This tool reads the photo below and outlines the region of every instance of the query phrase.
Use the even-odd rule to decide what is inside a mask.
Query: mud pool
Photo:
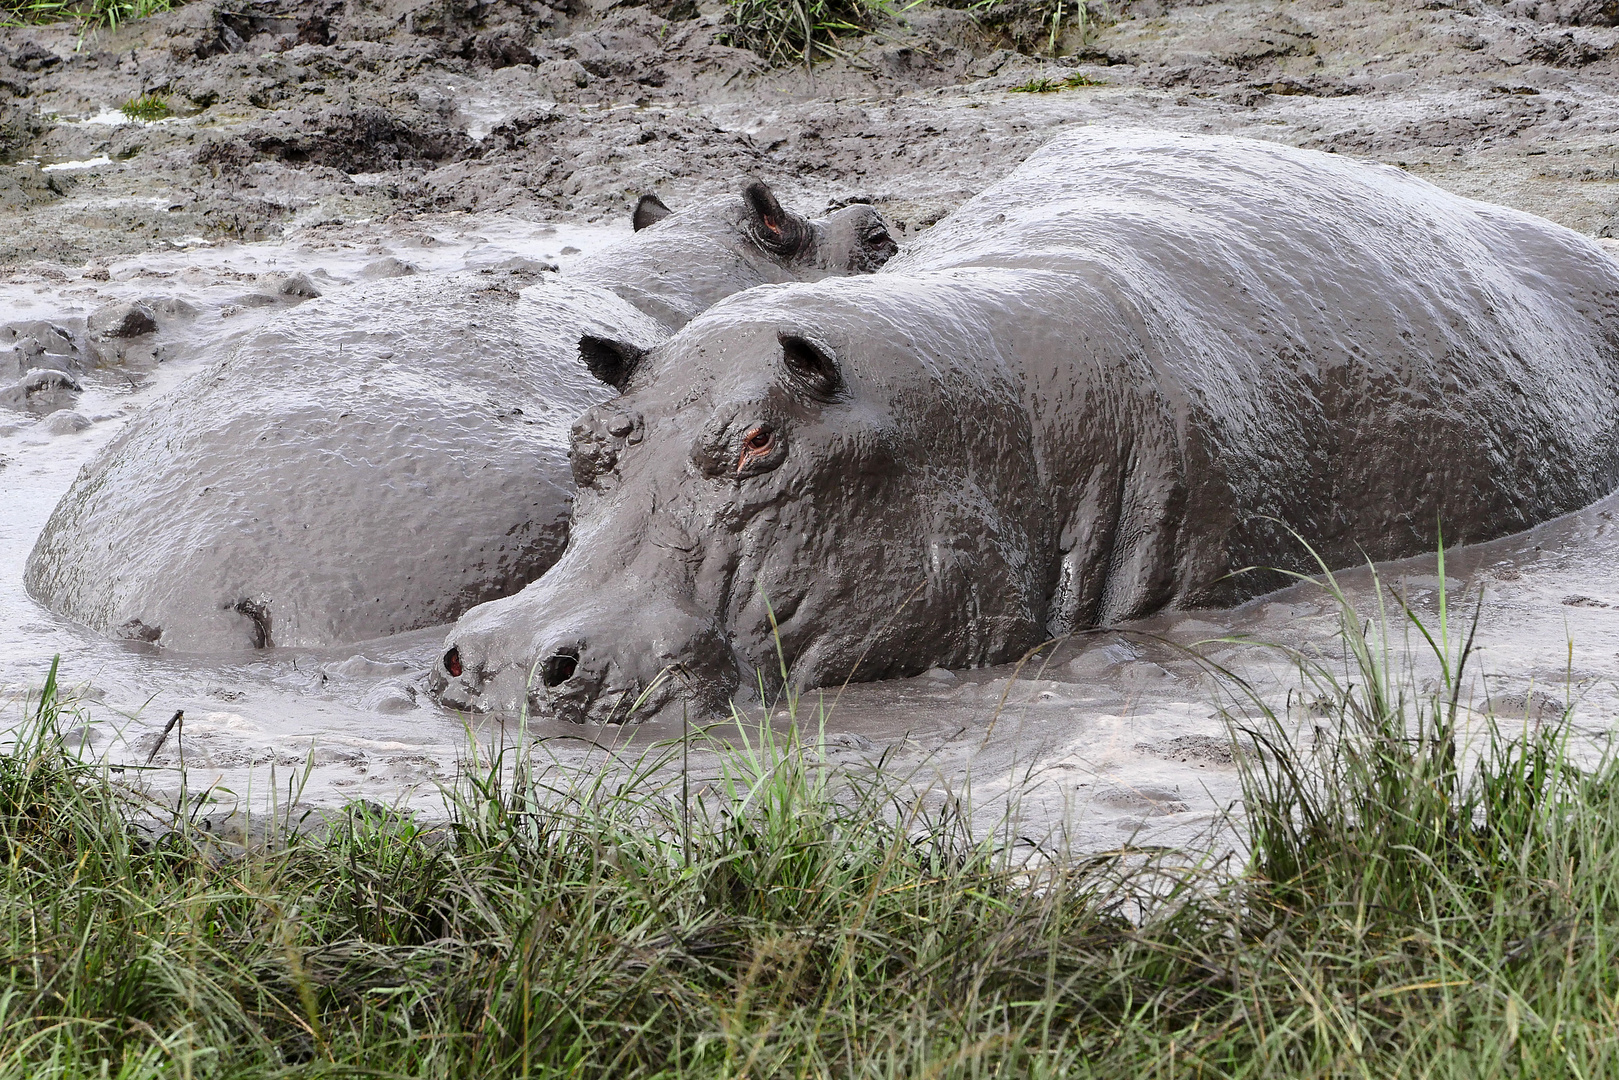
[[[910,236],[1001,176],[1065,124],[1120,123],[1245,134],[1394,163],[1455,192],[1515,206],[1595,236],[1619,236],[1619,28],[1580,14],[1601,4],[1482,0],[1396,5],[1366,0],[1092,0],[1091,23],[1052,57],[1033,4],[1006,0],[996,21],[925,3],[808,80],[723,42],[723,4],[441,3],[194,0],[172,12],[81,38],[73,25],[0,29],[0,323],[45,322],[71,329],[109,300],[181,301],[163,321],[159,357],[86,371],[83,393],[23,412],[0,407],[0,723],[12,723],[56,656],[87,704],[91,752],[143,762],[169,715],[184,708],[183,739],[166,742],[149,783],[173,791],[182,748],[191,791],[217,783],[259,804],[312,761],[300,798],[313,806],[364,798],[434,810],[473,737],[486,747],[517,736],[514,722],[444,713],[418,691],[444,627],[330,652],[281,648],[227,663],[99,638],[39,608],[19,584],[33,540],[78,469],[133,410],[182,380],[213,349],[292,306],[302,278],[321,293],[373,274],[561,264],[627,229],[627,193],[655,189],[674,207],[759,174],[801,208],[867,199]],[[1015,796],[1024,836],[1064,835],[1079,847],[1198,842],[1237,793],[1216,684],[1179,646],[1241,634],[1333,655],[1338,612],[1307,586],[1226,611],[1183,613],[1074,642],[1027,668],[938,673],[830,694],[829,751],[852,765],[877,758],[920,783],[971,784],[973,804],[991,820]],[[1557,522],[1449,558],[1450,587],[1485,590],[1471,703],[1532,722],[1554,718],[1571,695],[1583,751],[1599,750],[1619,710],[1619,550],[1612,498]],[[564,765],[598,769],[614,746],[645,747],[679,733],[655,723],[635,730],[533,730]],[[1222,643],[1204,647],[1283,707],[1299,682],[1288,660],[1263,648]],[[1421,610],[1431,610],[1438,582],[1431,558],[1381,568]],[[168,94],[174,119],[127,123],[117,105],[149,92]],[[1059,93],[1013,93],[1037,77],[1077,78]],[[1373,593],[1364,570],[1341,577],[1367,613]],[[1309,708],[1290,713],[1308,738]]]
[[[42,609],[21,588],[22,565],[53,506],[78,469],[135,409],[180,382],[206,356],[263,319],[288,313],[290,301],[253,301],[300,275],[324,293],[401,262],[425,274],[493,266],[561,264],[616,237],[621,229],[459,218],[368,231],[363,240],[308,232],[274,244],[189,244],[107,265],[107,275],[4,288],[0,301],[13,318],[73,327],[108,300],[134,299],[191,311],[156,335],[158,363],[87,371],[83,392],[0,413],[0,713],[12,724],[58,654],[62,680],[83,699],[87,748],[115,763],[144,763],[169,716],[183,708],[185,724],[159,749],[147,781],[159,793],[177,790],[182,762],[191,793],[214,788],[220,807],[295,803],[329,807],[356,798],[432,811],[441,806],[438,784],[452,779],[471,752],[530,738],[564,770],[593,771],[680,735],[679,723],[653,722],[634,729],[519,724],[513,717],[458,715],[431,703],[421,687],[447,628],[433,628],[337,650],[275,649],[229,662],[100,637]],[[1242,674],[1308,737],[1312,719],[1291,661],[1277,650],[1223,639],[1283,644],[1324,658],[1337,655],[1338,610],[1315,586],[1299,585],[1230,610],[1176,613],[1066,642],[1022,666],[950,672],[810,694],[799,705],[800,722],[812,725],[824,705],[830,755],[856,769],[876,760],[917,784],[968,792],[981,819],[993,822],[1011,805],[1022,834],[1101,850],[1121,843],[1202,844],[1238,794],[1221,702],[1243,707],[1187,649]],[[1619,496],[1524,534],[1448,554],[1451,597],[1484,595],[1478,655],[1466,696],[1475,711],[1529,723],[1554,720],[1571,697],[1581,753],[1599,753],[1619,711]],[[1419,613],[1433,614],[1439,583],[1430,557],[1379,567]],[[1339,576],[1364,616],[1376,610],[1370,573],[1362,568]],[[1419,679],[1433,676],[1423,652],[1402,633],[1395,648],[1413,655]],[[712,759],[700,751],[690,759],[698,783],[712,773]]]

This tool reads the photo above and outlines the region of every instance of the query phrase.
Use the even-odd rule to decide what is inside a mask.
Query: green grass
[[[187,798],[183,813],[142,799],[136,781],[65,749],[59,732],[81,721],[51,676],[0,768],[0,1077],[495,1076],[668,1077],[1593,1077],[1619,1075],[1619,760],[1575,767],[1562,725],[1508,729],[1470,717],[1463,697],[1472,632],[1443,595],[1432,617],[1390,603],[1363,622],[1328,577],[1325,588],[1343,604],[1343,661],[1298,660],[1300,684],[1325,731],[1312,741],[1230,672],[1225,703],[1241,742],[1244,858],[1228,864],[1139,849],[1079,857],[984,838],[1017,834],[971,818],[964,792],[917,795],[904,783],[834,768],[809,716],[789,735],[745,725],[702,737],[719,754],[718,778],[683,801],[675,746],[618,771],[571,777],[522,743],[464,769],[438,823],[359,804],[319,825],[281,820],[246,846],[220,840],[192,820],[207,799]]]
[[[170,10],[184,0],[0,0],[0,27],[70,21],[78,21],[84,29],[102,28],[114,29],[122,22],[145,17]]]
[[[1027,82],[1010,88],[1011,93],[1050,93],[1068,89],[1106,85],[1105,81],[1092,79],[1081,73],[1074,73],[1061,80],[1043,76],[1033,78]]]
[[[964,0],[945,0],[952,6],[962,6],[976,15],[985,26],[1003,31],[1012,38],[1012,44],[1020,51],[1034,53],[1042,50],[1053,56],[1058,55],[1065,44],[1076,44],[1080,49],[1089,44],[1096,32],[1096,19],[1085,0]]]
[[[844,40],[870,32],[881,19],[894,13],[889,0],[727,0],[727,24],[721,42],[752,50],[773,66],[809,65],[817,61],[847,55]]]
[[[146,121],[153,121],[165,118],[172,114],[166,98],[155,94],[146,94],[123,103],[120,107],[120,111],[131,120]]]

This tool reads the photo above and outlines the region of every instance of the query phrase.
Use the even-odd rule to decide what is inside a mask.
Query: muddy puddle
[[[0,412],[0,714],[12,725],[58,655],[63,679],[83,700],[89,751],[118,763],[144,763],[173,712],[184,710],[183,726],[157,750],[147,782],[160,794],[177,790],[212,791],[221,807],[294,802],[318,808],[361,798],[433,812],[468,754],[528,738],[564,770],[580,774],[636,758],[681,735],[679,722],[599,729],[456,715],[431,703],[421,685],[447,629],[440,627],[333,650],[279,648],[225,660],[102,638],[43,609],[21,587],[24,562],[49,513],[78,470],[128,417],[262,321],[283,315],[308,292],[327,293],[379,275],[560,265],[611,240],[624,230],[457,216],[383,228],[307,229],[277,243],[220,245],[189,239],[164,252],[45,280],[0,285],[12,342],[32,336],[33,365],[64,367],[92,312],[117,301],[140,300],[161,314],[155,348],[78,374],[83,393],[37,394]],[[1222,704],[1253,710],[1209,669],[1211,662],[1238,673],[1308,738],[1315,721],[1291,658],[1268,642],[1327,659],[1338,655],[1339,609],[1314,585],[1302,584],[1230,610],[1177,613],[1065,642],[1016,667],[928,673],[911,679],[813,692],[797,703],[800,725],[824,729],[829,756],[856,769],[877,763],[914,784],[966,794],[979,821],[992,825],[1011,813],[1022,836],[1095,850],[1125,843],[1207,845],[1239,791]],[[1483,611],[1464,701],[1515,723],[1551,722],[1573,700],[1578,753],[1600,753],[1619,702],[1619,496],[1516,537],[1450,552],[1445,567],[1452,600],[1466,613],[1482,594]],[[1435,626],[1439,581],[1432,557],[1380,566],[1377,573]],[[1361,615],[1375,616],[1378,595],[1364,567],[1338,576]],[[1411,656],[1419,684],[1436,670],[1420,641],[1401,631],[1393,653]],[[715,769],[712,756],[697,751],[689,762],[699,788]],[[1460,634],[1467,620],[1453,612],[1450,631]]]

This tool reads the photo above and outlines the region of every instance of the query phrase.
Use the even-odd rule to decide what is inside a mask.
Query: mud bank
[[[196,354],[301,301],[378,275],[493,269],[519,259],[563,264],[625,230],[634,195],[656,189],[672,206],[727,191],[756,174],[803,208],[867,200],[913,236],[1006,172],[1058,129],[1096,121],[1243,134],[1393,163],[1453,191],[1531,211],[1596,237],[1619,236],[1619,37],[1610,3],[1463,0],[1434,4],[1317,0],[1092,5],[1091,31],[1045,57],[1038,13],[1014,3],[988,14],[923,5],[857,46],[854,59],[784,72],[724,43],[721,8],[584,3],[199,3],[82,40],[71,26],[0,30],[0,322],[10,327],[4,385],[36,380],[0,413],[0,707],[11,712],[61,653],[65,680],[84,688],[95,751],[143,761],[172,711],[185,709],[186,725],[155,762],[187,765],[193,792],[216,782],[243,796],[313,767],[298,796],[312,804],[358,797],[438,805],[432,784],[452,774],[469,744],[515,737],[509,719],[466,719],[430,706],[421,690],[443,628],[336,651],[273,649],[231,663],[102,639],[42,610],[21,589],[22,561],[75,471],[130,413],[193,371]],[[1239,634],[1330,654],[1337,613],[1301,587],[1229,611],[1185,613],[1073,642],[1034,668],[932,673],[827,695],[831,752],[955,784],[969,777],[982,808],[1016,793],[1033,832],[1065,830],[1080,845],[1190,841],[1236,796],[1216,683],[1176,646]],[[1595,747],[1619,711],[1619,542],[1612,500],[1531,532],[1451,557],[1450,577],[1485,589],[1479,708],[1549,719],[1572,692],[1581,730]],[[582,768],[680,732],[654,723],[636,731],[540,725],[530,733]],[[1292,666],[1270,650],[1221,642],[1208,650],[1286,707]],[[1419,605],[1433,603],[1434,567],[1422,559],[1386,569]],[[127,120],[117,107],[142,94],[163,95],[175,115],[152,123]],[[1373,602],[1365,573],[1347,575],[1355,599]],[[1013,92],[1043,78],[1061,90]]]
[[[315,0],[200,0],[169,14],[81,37],[69,26],[0,30],[0,262],[70,268],[191,238],[256,240],[312,228],[363,233],[369,221],[436,213],[509,212],[532,218],[600,219],[648,188],[680,202],[732,189],[741,174],[759,174],[802,205],[864,198],[913,232],[1000,176],[1061,125],[1105,121],[1251,135],[1396,163],[1463,194],[1489,197],[1598,236],[1613,230],[1619,180],[1618,32],[1608,4],[1287,0],[1178,4],[1159,1],[1094,3],[1084,36],[1070,27],[1059,60],[1030,54],[1047,45],[1025,0],[977,13],[924,4],[857,44],[851,61],[771,71],[753,53],[726,45],[723,6],[630,7],[596,0],[459,5],[403,0],[336,5]],[[128,121],[117,107],[144,94],[162,95],[174,115],[154,122]],[[1010,93],[1035,78],[1079,74],[1092,84],[1045,93]]]

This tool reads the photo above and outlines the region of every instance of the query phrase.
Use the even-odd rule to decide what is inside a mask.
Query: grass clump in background
[[[843,45],[845,38],[869,33],[881,20],[894,14],[888,0],[728,0],[727,26],[722,37],[722,42],[751,50],[775,67],[801,63],[808,66],[816,61],[849,55]]]
[[[122,22],[145,17],[167,11],[178,5],[177,0],[0,0],[0,26],[39,24],[66,21],[78,21],[84,29],[106,28],[115,29]]]
[[[169,116],[173,114],[165,97],[154,94],[146,94],[127,101],[120,106],[120,111],[131,120],[152,122]]]
[[[1344,603],[1344,664],[1300,663],[1324,731],[1312,744],[1236,679],[1232,712],[1243,742],[1245,865],[1232,867],[1137,849],[1081,857],[986,839],[962,800],[834,768],[817,738],[739,726],[718,750],[718,777],[689,802],[657,776],[669,759],[577,779],[541,768],[525,746],[467,768],[436,824],[362,804],[311,830],[282,825],[248,846],[223,843],[171,810],[158,829],[131,826],[154,811],[102,764],[80,760],[59,737],[72,712],[50,681],[0,766],[0,949],[0,1076],[743,1076],[932,1077],[1589,1076],[1619,1075],[1619,760],[1577,768],[1557,725],[1464,734],[1467,639],[1456,642],[1442,591],[1435,624],[1402,607],[1368,625]],[[1393,659],[1401,626],[1430,652],[1433,682]]]
[[[722,42],[752,50],[774,67],[802,63],[807,67],[820,60],[850,57],[849,39],[881,31],[881,25],[915,6],[921,0],[727,0],[727,23]],[[1042,50],[1054,56],[1067,49],[1083,48],[1094,34],[1096,17],[1082,0],[941,0],[946,6],[966,8],[985,29],[1002,36],[1019,51],[1036,52]],[[1069,80],[1063,86],[1092,85]]]
[[[1109,5],[1098,5],[1098,10],[1093,10],[1088,0],[943,0],[951,6],[963,7],[972,13],[981,26],[1003,36],[1017,51],[1033,54],[1043,51],[1051,56],[1082,51],[1094,40],[1099,24],[1105,24],[1117,17],[1108,10]]]
[[[1069,89],[1107,85],[1105,81],[1093,79],[1081,73],[1073,73],[1060,80],[1045,76],[1035,77],[1024,83],[1010,88],[1011,93],[1049,93]]]

